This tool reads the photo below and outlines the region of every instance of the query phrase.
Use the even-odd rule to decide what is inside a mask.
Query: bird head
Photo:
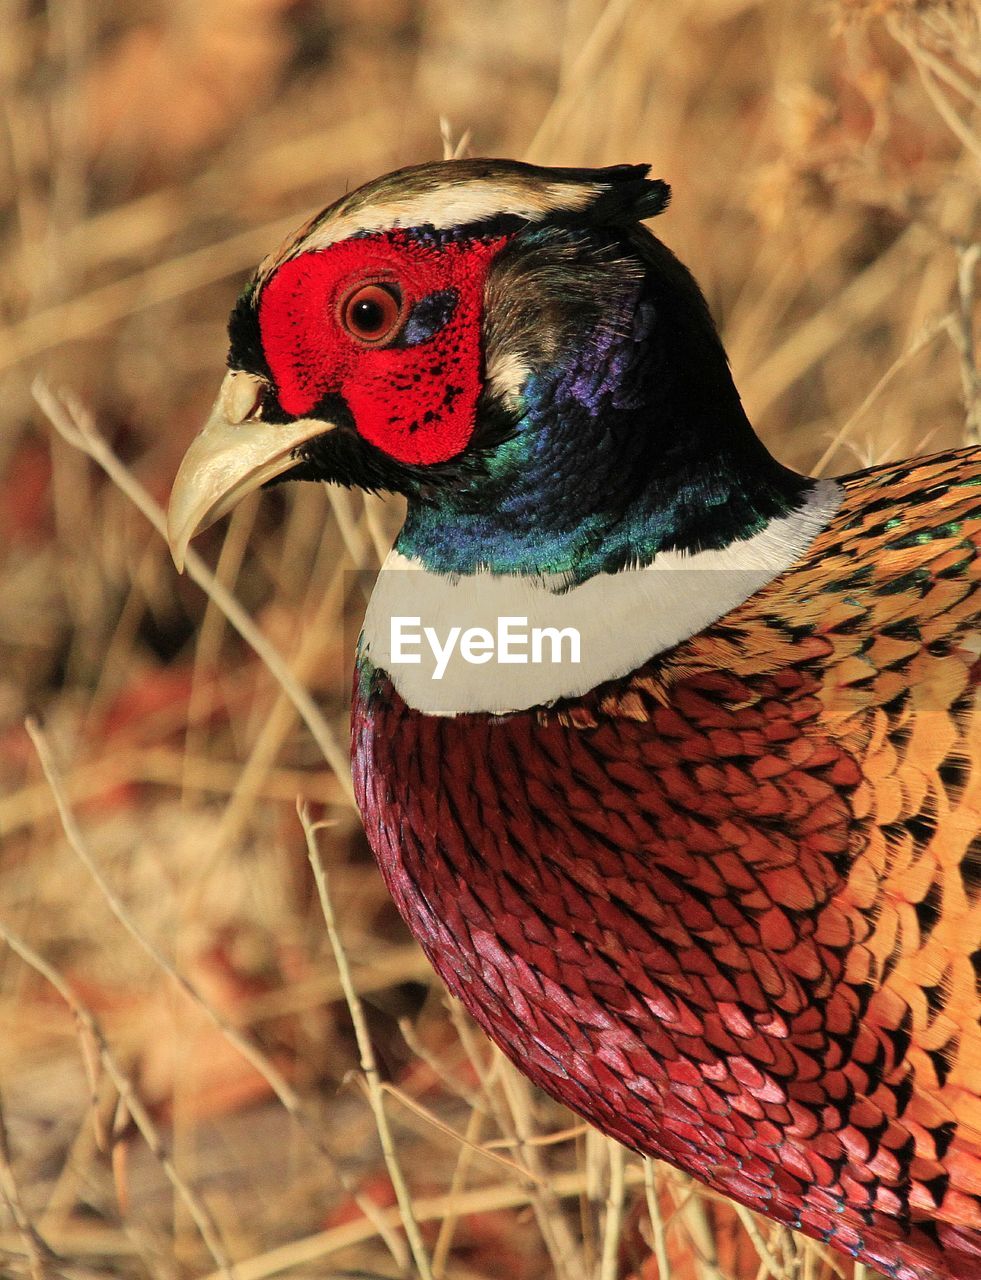
[[[631,528],[659,507],[663,518],[651,535],[661,543],[694,502],[691,458],[703,452],[710,506],[727,500],[713,480],[728,464],[732,444],[751,440],[722,350],[700,292],[686,269],[640,223],[666,206],[670,189],[640,165],[583,170],[542,168],[499,159],[424,164],[383,177],[342,198],[309,222],[263,262],[230,315],[228,372],[207,423],[184,457],[170,501],[170,541],[179,565],[190,538],[257,486],[284,479],[317,479],[404,493],[410,501],[405,538],[444,543],[441,564],[450,571],[481,563],[513,570],[573,569],[589,554],[633,554],[630,532],[619,531],[620,552],[610,550],[608,533],[629,512]]]

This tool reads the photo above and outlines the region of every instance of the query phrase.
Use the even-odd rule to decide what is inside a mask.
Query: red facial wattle
[[[405,463],[426,464],[448,460],[464,450],[473,432],[483,373],[481,336],[484,286],[490,264],[505,242],[505,237],[441,242],[399,232],[349,240],[290,259],[280,267],[262,290],[259,307],[262,343],[282,408],[293,417],[307,416],[326,395],[339,394],[347,404],[359,434],[392,457]],[[376,342],[349,329],[350,300],[371,284],[390,290],[402,305],[397,332]]]

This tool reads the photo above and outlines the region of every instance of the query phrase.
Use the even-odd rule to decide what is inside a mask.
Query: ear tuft
[[[654,217],[664,212],[671,200],[671,187],[666,181],[659,179],[644,180],[642,193],[634,207],[635,215],[642,219]]]
[[[604,188],[587,212],[588,220],[596,224],[612,224],[631,223],[656,216],[663,212],[670,200],[671,188],[664,180],[648,178],[650,165],[618,165],[606,168],[583,172],[584,178],[587,173],[592,181],[601,184]]]

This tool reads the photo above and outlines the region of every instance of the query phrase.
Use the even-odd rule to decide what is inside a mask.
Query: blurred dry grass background
[[[305,214],[382,170],[433,156],[471,130],[471,151],[568,164],[650,161],[675,189],[656,231],[694,268],[720,321],[749,412],[776,453],[794,466],[833,472],[977,439],[980,416],[973,336],[981,155],[981,47],[977,7],[948,0],[392,0],[0,0],[0,852],[0,1276],[58,1277],[430,1276],[578,1280],[830,1280],[853,1267],[712,1199],[672,1172],[628,1158],[522,1084],[448,1002],[395,915],[368,855],[344,782],[323,760],[324,733],[343,743],[352,645],[366,583],[399,520],[391,504],[296,485],[253,499],[201,543],[218,587],[176,578],[159,534],[86,452],[56,433],[29,394],[33,375],[73,391],[147,497],[163,503],[180,455],[205,413],[224,366],[224,319],[252,264]],[[277,678],[225,620],[221,587],[232,590],[321,710],[302,719]],[[348,993],[328,938],[295,801],[310,804],[349,973]],[[390,1175],[400,1168],[418,1225],[406,1247]],[[23,725],[28,712],[44,720],[31,741]]]

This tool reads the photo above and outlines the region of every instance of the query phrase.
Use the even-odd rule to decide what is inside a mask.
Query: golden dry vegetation
[[[312,210],[380,171],[456,148],[572,165],[649,160],[675,191],[657,232],[694,268],[720,321],[751,416],[781,459],[825,474],[977,439],[981,414],[972,330],[981,166],[981,48],[977,7],[952,0],[316,0],[0,0],[0,644],[0,1275],[16,1277],[424,1277],[589,1280],[822,1280],[854,1274],[850,1264],[707,1196],[683,1178],[625,1155],[527,1088],[448,1002],[392,910],[360,833],[343,768],[347,686],[363,591],[399,519],[390,503],[296,485],[251,500],[202,540],[191,580],[177,578],[153,520],[222,373],[225,317],[252,264]],[[334,947],[306,849],[318,845],[340,944]]]

